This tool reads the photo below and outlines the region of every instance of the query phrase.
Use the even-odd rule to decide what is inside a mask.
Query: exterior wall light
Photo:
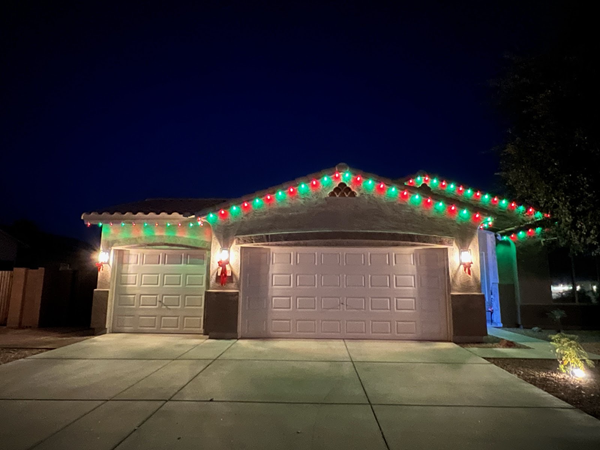
[[[98,254],[98,259],[96,263],[96,265],[98,269],[98,272],[102,270],[104,265],[109,263],[110,256],[109,252],[104,251],[100,251]]]
[[[219,281],[221,286],[224,286],[227,282],[228,275],[228,271],[227,267],[229,264],[229,249],[222,248],[219,254],[219,258],[218,263],[219,268],[217,271],[217,278]]]
[[[473,265],[473,261],[472,257],[471,252],[470,250],[461,250],[459,255],[460,263],[463,267],[464,271],[470,276],[471,276],[471,266]]]

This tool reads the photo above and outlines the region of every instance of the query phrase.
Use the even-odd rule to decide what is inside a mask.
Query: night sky
[[[36,221],[45,231],[87,239],[92,236],[79,219],[82,212],[150,197],[237,197],[345,162],[357,168],[395,179],[422,169],[486,190],[498,186],[498,158],[493,148],[501,144],[507,126],[495,112],[489,81],[501,75],[506,53],[533,54],[552,44],[560,33],[562,10],[557,2],[480,1],[387,3],[255,1],[141,2],[36,2],[4,0],[0,12],[0,223],[8,224],[22,217]]]

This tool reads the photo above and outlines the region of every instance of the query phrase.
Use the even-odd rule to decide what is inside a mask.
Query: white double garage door
[[[252,248],[242,248],[240,328],[242,337],[313,338],[396,339],[421,340],[449,340],[448,311],[448,251],[443,248],[416,249],[404,247],[396,248],[338,248],[290,247]]]

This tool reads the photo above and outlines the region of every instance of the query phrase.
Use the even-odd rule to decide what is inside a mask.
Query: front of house
[[[512,270],[516,233],[539,236],[541,229],[534,224],[544,217],[533,209],[437,178],[424,175],[393,181],[342,165],[234,200],[216,199],[156,199],[83,214],[85,223],[102,227],[102,259],[91,320],[96,332],[203,333],[215,338],[295,338],[424,340],[465,342],[480,340],[486,333],[486,324],[502,325],[501,296],[507,297],[507,312],[520,297],[519,274]],[[502,245],[503,263],[496,253],[498,242]],[[498,230],[510,230],[501,242]]]

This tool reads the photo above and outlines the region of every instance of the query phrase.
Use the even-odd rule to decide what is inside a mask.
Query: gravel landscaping
[[[582,379],[576,379],[558,371],[558,362],[554,360],[522,359],[509,359],[485,358],[490,362],[515,375],[527,382],[576,407],[600,420],[600,367],[597,363],[593,369],[587,369],[587,376]]]
[[[32,349],[10,348],[0,348],[0,365],[4,364],[31,356],[48,351],[47,349]]]

